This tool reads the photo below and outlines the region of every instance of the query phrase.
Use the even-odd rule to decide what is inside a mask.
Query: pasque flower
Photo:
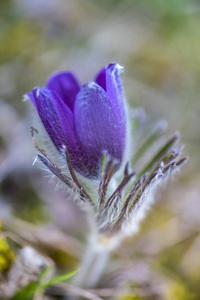
[[[118,64],[111,64],[102,69],[93,81],[81,86],[78,80],[72,72],[63,72],[53,75],[48,81],[45,88],[37,88],[29,95],[35,106],[46,130],[51,139],[58,150],[63,154],[63,146],[65,146],[69,154],[73,168],[84,176],[96,179],[100,177],[101,164],[103,153],[107,153],[117,160],[119,167],[123,159],[126,146],[127,134],[127,119],[125,102],[120,77],[120,73],[122,69]]]
[[[137,229],[139,222],[152,201],[152,192],[158,184],[167,178],[169,174],[177,170],[180,165],[185,162],[186,158],[179,158],[181,149],[176,147],[178,135],[174,133],[163,145],[137,173],[133,171],[138,160],[142,158],[146,151],[164,132],[164,128],[160,126],[151,134],[132,157],[127,157],[128,137],[128,119],[125,99],[120,78],[120,73],[123,68],[114,62],[101,70],[93,81],[81,86],[74,74],[70,72],[63,72],[53,75],[48,81],[45,88],[36,88],[28,95],[34,104],[41,120],[48,135],[57,149],[57,153],[65,159],[67,168],[64,173],[55,164],[37,144],[34,135],[36,130],[32,128],[32,135],[35,146],[40,153],[37,157],[50,171],[69,187],[74,190],[80,199],[89,203],[92,209],[97,230],[104,235],[123,237]]]

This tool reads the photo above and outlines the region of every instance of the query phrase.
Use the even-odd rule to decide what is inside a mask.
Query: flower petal
[[[118,64],[114,63],[109,65],[108,66],[106,69],[106,88],[108,96],[112,102],[117,111],[121,112],[121,114],[122,117],[125,112],[125,102],[123,90],[121,81],[120,77],[120,73],[123,71],[123,67],[122,67]]]
[[[106,91],[106,68],[102,68],[104,69],[101,69],[99,73],[97,75],[95,79],[95,82],[100,86]]]
[[[56,91],[57,93],[60,97],[68,106],[73,112],[74,109],[74,105],[76,97],[80,89],[80,85],[77,79],[73,73],[69,72],[61,72],[51,76],[46,85],[48,89]]]
[[[67,105],[66,106],[56,92],[49,90],[45,88],[38,88],[33,90],[33,94],[27,94],[33,102],[37,110],[43,124],[48,134],[55,145],[60,152],[63,153],[63,145],[66,146],[70,156],[71,162],[74,168],[83,175],[87,177],[97,177],[97,174],[93,168],[88,162],[88,156],[83,153],[81,146],[76,136],[74,125],[73,114]]]
[[[119,121],[116,115],[116,110],[112,108],[114,107],[113,104],[108,98],[106,93],[96,82],[91,82],[82,87],[77,97],[74,109],[74,116],[75,128],[78,139],[79,138],[85,153],[88,153],[90,164],[92,164],[94,169],[99,172],[102,155],[104,151],[108,152],[112,156],[121,162],[123,156],[125,144],[125,137],[126,133],[121,129],[121,120]],[[115,99],[112,100],[115,102]]]
[[[123,67],[116,63],[112,63],[107,66],[107,67],[102,69],[98,74],[95,81],[99,85],[107,92],[108,97],[110,101],[110,104],[113,110],[115,111],[116,117],[121,124],[121,135],[123,135],[127,128],[127,121],[126,106],[120,76],[121,71],[123,71]]]
[[[71,149],[78,148],[74,128],[73,115],[71,111],[68,106],[64,104],[56,92],[49,90],[45,88],[37,88],[33,90],[33,97],[29,96],[34,103],[43,124],[46,130],[56,147],[61,151],[64,144]]]
[[[126,143],[127,127],[127,116],[126,103],[125,99],[122,85],[120,77],[120,73],[123,71],[123,67],[122,67],[118,64],[114,63],[107,66],[106,71],[106,88],[108,97],[110,101],[110,105],[111,105],[117,119],[117,123],[120,124],[119,128],[119,132],[118,134],[122,137],[124,137],[124,143]]]

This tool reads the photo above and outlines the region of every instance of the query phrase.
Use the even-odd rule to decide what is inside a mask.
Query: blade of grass
[[[143,155],[153,144],[165,131],[166,125],[163,124],[163,121],[158,128],[154,131],[144,143],[135,154],[133,159],[132,162],[132,166],[136,165],[135,164]]]
[[[37,291],[36,289],[35,293],[36,294],[51,286],[64,281],[71,278],[72,277],[80,270],[78,269],[76,270],[71,272],[67,274],[56,277],[44,283],[40,283],[37,287]]]
[[[142,176],[144,174],[152,169],[156,163],[158,163],[168,152],[177,141],[179,137],[179,136],[176,132],[167,142],[155,155],[150,161],[143,169],[140,173],[138,177]]]

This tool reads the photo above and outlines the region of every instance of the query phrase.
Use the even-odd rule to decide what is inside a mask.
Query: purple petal
[[[127,119],[126,106],[124,94],[122,85],[120,77],[120,73],[122,72],[123,68],[119,65],[115,63],[114,64],[110,64],[106,69],[106,85],[107,95],[109,99],[111,107],[114,112],[117,119],[117,124],[120,124],[119,129],[119,134],[122,138],[123,136],[124,144],[125,144],[127,128]]]
[[[56,91],[57,93],[60,97],[68,106],[71,110],[72,112],[74,109],[74,105],[76,97],[80,89],[80,85],[77,79],[72,72],[62,72],[51,76],[46,85],[48,89]]]
[[[80,156],[79,149],[75,133],[74,126],[73,115],[70,109],[63,102],[60,98],[56,93],[45,88],[39,88],[33,90],[34,103],[37,109],[38,113],[45,128],[50,137],[58,150],[62,151],[63,145],[67,146],[69,152],[75,155]]]
[[[98,73],[96,77],[95,82],[100,86],[106,91],[106,68],[102,68],[104,69],[101,69],[99,73]]]
[[[121,122],[116,115],[116,111],[115,107],[108,97],[104,89],[94,82],[91,82],[82,87],[77,97],[74,109],[74,117],[76,134],[82,144],[83,150],[90,157],[89,161],[93,168],[99,172],[102,155],[104,151],[108,152],[112,156],[121,162],[124,153],[126,132],[123,131],[121,127]],[[117,101],[113,98],[113,102]]]
[[[63,103],[61,99],[56,92],[49,90],[45,88],[38,88],[33,90],[34,103],[37,109],[39,115],[44,125],[44,126],[55,145],[60,151],[63,145],[68,145],[69,143],[73,145],[76,144],[74,128],[73,119],[73,115],[69,108]]]
[[[107,93],[112,108],[115,112],[116,118],[119,120],[116,122],[121,123],[121,130],[120,135],[123,136],[126,131],[127,124],[127,120],[126,107],[124,96],[122,85],[120,77],[120,74],[123,69],[119,64],[113,63],[114,64],[109,64],[107,67],[102,69],[98,74],[96,78],[96,83],[102,87]]]
[[[123,71],[123,67],[115,63],[108,65],[108,67],[106,69],[106,88],[108,96],[117,109],[118,110],[124,113],[125,109],[125,103],[123,90],[121,81],[120,77],[120,73]]]
[[[33,94],[27,94],[33,102],[37,110],[43,124],[48,134],[55,145],[60,152],[63,152],[63,144],[67,147],[73,167],[82,174],[87,177],[97,177],[97,173],[91,168],[94,166],[89,167],[88,156],[82,151],[81,146],[78,141],[76,135],[74,125],[73,114],[67,105],[66,106],[56,92],[44,88],[33,89]]]

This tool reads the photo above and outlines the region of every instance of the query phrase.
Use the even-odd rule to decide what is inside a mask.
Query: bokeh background
[[[99,69],[111,62],[117,62],[125,67],[123,81],[128,101],[132,108],[143,107],[146,113],[147,122],[153,126],[157,121],[164,119],[168,121],[168,134],[178,130],[181,134],[181,144],[185,144],[184,153],[189,156],[189,160],[178,175],[156,193],[156,202],[137,235],[124,241],[123,245],[114,253],[107,267],[102,285],[107,288],[107,299],[138,299],[200,300],[200,292],[200,126],[200,2],[193,0],[109,0],[96,1],[90,0],[36,0],[32,1],[20,0],[0,1],[0,179],[1,183],[0,196],[0,216],[4,230],[17,234],[54,259],[60,272],[67,272],[75,269],[78,265],[85,246],[88,228],[85,216],[72,202],[68,201],[65,193],[55,190],[54,184],[32,163],[35,153],[30,134],[31,121],[27,103],[22,102],[22,95],[30,91],[36,86],[44,86],[47,79],[52,72],[66,69],[75,71],[83,84],[90,81]]]

